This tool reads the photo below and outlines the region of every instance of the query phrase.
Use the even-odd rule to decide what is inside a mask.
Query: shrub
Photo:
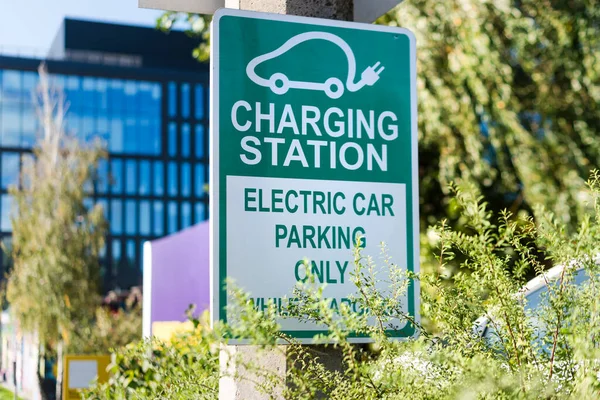
[[[176,338],[170,343],[144,342],[117,352],[111,381],[94,389],[87,395],[89,399],[152,398],[217,398],[219,373],[217,353],[228,337],[245,336],[266,351],[274,351],[277,339],[288,342],[288,360],[301,368],[289,368],[285,378],[252,364],[244,364],[244,379],[254,379],[265,393],[275,395],[280,389],[288,399],[311,399],[320,396],[330,399],[481,399],[598,398],[600,394],[600,361],[599,337],[600,282],[596,260],[600,235],[600,178],[596,172],[588,184],[593,203],[576,231],[570,231],[558,222],[551,213],[538,208],[536,221],[518,218],[508,212],[492,216],[474,188],[467,185],[453,185],[454,195],[469,229],[457,233],[443,223],[431,231],[438,246],[438,268],[417,278],[423,286],[422,311],[430,326],[427,330],[402,313],[399,303],[406,288],[407,278],[396,265],[384,263],[383,267],[393,272],[389,290],[383,293],[373,289],[379,267],[357,247],[352,278],[357,287],[356,300],[362,308],[368,307],[377,323],[371,325],[366,315],[353,314],[344,304],[337,312],[322,297],[323,288],[310,281],[296,288],[295,296],[301,299],[289,313],[296,318],[326,324],[330,333],[326,336],[343,355],[343,368],[339,370],[326,369],[308,348],[279,333],[274,306],[262,312],[255,311],[247,295],[236,290],[233,314],[240,318],[228,324],[217,324],[212,331],[196,320],[194,331]],[[560,278],[549,287],[545,305],[534,312],[528,311],[522,288],[526,271],[532,269],[540,275],[545,267],[537,252],[543,250],[550,262],[566,266]],[[398,320],[416,324],[420,338],[401,342],[386,338],[385,329]],[[473,320],[486,315],[497,339],[489,342],[473,334]],[[349,332],[361,333],[372,337],[372,346],[356,346],[349,342]],[[590,278],[587,284],[578,287],[572,283],[577,268],[584,268]],[[444,273],[450,260],[459,260],[461,271],[453,275]]]
[[[82,320],[73,333],[71,340],[67,349],[70,354],[97,354],[101,355],[108,354],[110,350],[122,347],[130,343],[139,341],[141,338],[142,326],[142,312],[140,298],[140,294],[134,291],[126,298],[123,306],[115,306],[109,303],[97,308],[93,316]],[[109,298],[113,293],[109,293]]]
[[[203,322],[196,320],[193,331],[176,334],[168,344],[157,340],[144,340],[130,344],[118,350],[113,356],[113,361],[109,368],[111,377],[108,383],[99,386],[84,395],[89,399],[179,399],[183,400],[194,399],[215,399],[218,394],[218,340],[207,326],[208,317],[204,317]]]

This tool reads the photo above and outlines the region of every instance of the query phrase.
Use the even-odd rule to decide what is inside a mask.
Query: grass
[[[7,389],[0,387],[0,400],[13,400],[14,398],[14,393]]]

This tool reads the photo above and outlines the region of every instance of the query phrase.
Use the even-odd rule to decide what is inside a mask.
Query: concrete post
[[[219,400],[265,400],[274,398],[283,400],[283,386],[271,397],[261,393],[256,386],[256,382],[260,382],[261,378],[243,368],[244,364],[260,368],[263,372],[267,371],[277,377],[279,381],[284,382],[288,368],[296,368],[288,359],[287,346],[280,346],[274,350],[266,352],[255,346],[226,346],[220,351],[221,378],[219,384]],[[311,17],[339,20],[353,21],[354,13],[354,0],[224,0],[227,8]],[[310,352],[321,361],[328,370],[341,370],[343,366],[343,356],[340,350],[322,346],[310,346]],[[244,378],[240,379],[241,374]]]
[[[292,15],[313,17],[339,20],[352,21],[354,16],[354,4],[353,0],[225,0],[225,6],[228,8],[284,14]]]
[[[286,375],[291,368],[298,368],[288,356],[288,346],[278,346],[277,348],[268,350],[262,349],[257,346],[243,345],[225,346],[220,351],[220,361],[221,377],[219,383],[219,400],[284,400],[283,394],[286,383]],[[307,346],[308,352],[320,362],[328,371],[343,371],[343,355],[340,349],[318,345]],[[268,394],[262,393],[258,386],[263,384],[267,385],[267,381],[271,383],[269,387],[273,390]],[[280,385],[272,385],[273,381],[280,382]]]
[[[282,346],[272,350],[264,350],[254,346],[243,346],[224,346],[220,352],[220,359],[221,377],[219,383],[219,400],[260,400],[269,398],[260,392],[258,386],[265,381],[264,376],[257,376],[257,369],[261,373],[267,373],[279,381],[284,382],[287,369],[286,347]],[[283,393],[284,385],[282,384],[273,394],[273,398],[283,399]],[[254,368],[250,369],[244,367],[251,364]]]

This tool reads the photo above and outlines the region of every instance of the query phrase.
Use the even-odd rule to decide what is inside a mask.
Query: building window
[[[97,108],[96,95],[96,82],[95,78],[91,77],[84,77],[82,81],[82,107],[87,109],[94,110]]]
[[[195,185],[194,183],[196,197],[203,197],[205,194],[205,165],[203,164],[196,164],[195,167]]]
[[[181,150],[182,156],[186,158],[190,156],[190,148],[191,142],[190,144],[191,138],[190,125],[186,123],[182,125],[181,140]]]
[[[123,215],[122,204],[120,200],[113,199],[111,202],[111,214],[110,229],[113,234],[121,234],[122,232]]]
[[[153,111],[153,87],[152,83],[148,82],[140,82],[138,85],[138,89],[139,105],[141,110],[148,111]]]
[[[150,195],[150,181],[151,183],[150,176],[150,162],[145,160],[140,162],[140,166],[139,193],[141,195]]]
[[[125,100],[125,110],[130,112],[135,110],[138,108],[137,83],[136,81],[126,81],[124,86]]]
[[[133,235],[137,234],[137,217],[136,202],[133,200],[127,200],[125,204],[126,207],[125,212],[125,233],[129,235]]]
[[[23,105],[22,122],[22,126],[20,146],[26,148],[30,148],[34,146],[36,142],[37,136],[37,129],[38,125],[36,112],[35,111],[34,106],[27,103]]]
[[[146,200],[140,202],[140,234],[145,235],[150,235],[150,227],[151,217],[150,202]]]
[[[177,230],[177,221],[178,217],[177,208],[177,203],[171,200],[168,204],[168,233],[171,234],[176,232]]]
[[[203,125],[196,125],[195,132],[195,154],[197,158],[201,158],[204,157],[205,153],[204,138],[204,129]]]
[[[190,117],[190,104],[191,100],[190,95],[190,84],[186,83],[185,83],[181,85],[181,113],[182,117],[186,119]]]
[[[134,240],[127,240],[126,251],[127,249],[127,257],[129,265],[132,266],[136,265],[136,245]]]
[[[12,232],[12,225],[11,221],[13,198],[9,195],[2,195],[0,203],[1,219],[0,224],[0,230],[4,232]]]
[[[31,103],[37,85],[39,80],[37,72],[22,72],[23,82],[23,86],[22,101],[25,103]]]
[[[119,240],[113,240],[112,243],[112,257],[114,264],[114,265],[118,265],[120,263],[121,257],[121,241]]]
[[[126,118],[125,122],[124,137],[124,147],[123,151],[128,154],[135,154],[139,152],[139,143],[137,121],[133,116]]]
[[[18,147],[21,142],[21,120],[20,105],[6,103],[2,105],[2,112],[0,116],[0,120],[2,128],[1,144],[4,146],[13,147]]]
[[[195,87],[195,118],[199,120],[201,120],[204,116],[204,93],[203,86],[200,84],[196,84]]]
[[[125,175],[126,179],[125,190],[127,194],[135,194],[138,189],[137,184],[136,161],[132,160],[127,160],[125,164]]]
[[[68,133],[72,135],[81,134],[82,130],[82,120],[81,116],[80,111],[73,110],[69,115],[65,122],[65,128]]]
[[[178,194],[178,183],[177,164],[174,162],[169,162],[168,165],[168,183],[167,181],[168,189],[168,194],[171,196],[177,196]]]
[[[181,229],[189,228],[188,227],[192,225],[191,204],[188,202],[183,202],[181,206]]]
[[[176,124],[172,122],[170,122],[168,128],[168,155],[172,157],[176,155],[177,153],[177,131]]]
[[[105,113],[108,109],[108,80],[103,78],[98,78],[96,87],[97,97],[97,109]]]
[[[94,136],[99,138],[104,142],[108,143],[110,136],[109,121],[108,114],[106,114],[106,111],[102,110],[98,116],[96,123],[96,133]]]
[[[96,184],[97,192],[103,194],[107,192],[108,188],[109,177],[108,168],[108,162],[105,160],[100,160],[98,164],[97,175],[97,182]]]
[[[111,120],[111,128],[109,144],[109,150],[114,153],[122,153],[124,150],[124,126],[123,122],[120,117],[116,117]]]
[[[185,197],[189,197],[191,194],[191,167],[189,163],[183,163],[181,167],[181,195]]]
[[[111,171],[112,189],[112,193],[118,194],[122,193],[123,189],[123,177],[122,160],[116,159],[111,161]]]
[[[177,98],[177,87],[176,83],[172,82],[171,81],[168,85],[168,113],[169,117],[175,117],[177,113],[177,104],[176,106]]]
[[[124,89],[123,81],[117,80],[111,80],[108,91],[108,99],[110,106],[111,112],[115,115],[120,115],[124,114],[125,105],[123,88]]]
[[[151,115],[160,115],[161,107],[162,89],[160,84],[156,83],[155,83],[153,84],[152,85],[152,96],[151,105],[149,109]]]
[[[138,139],[139,141],[138,146],[140,154],[153,154],[154,150],[154,132],[150,128],[150,119],[145,117],[141,117],[138,121]]]
[[[164,193],[164,170],[163,163],[157,160],[154,164],[154,194],[161,197]]]
[[[20,169],[19,167],[20,161],[19,153],[2,153],[1,172],[1,179],[2,189],[8,189],[9,185],[16,185],[18,184]]]
[[[79,137],[82,142],[87,142],[94,137],[95,130],[96,130],[95,124],[95,120],[90,114],[89,116],[90,110],[85,110],[81,116],[81,130],[74,132]]]
[[[88,212],[93,208],[94,204],[94,202],[92,198],[85,198],[83,202],[83,204],[85,208]]]
[[[162,147],[161,128],[160,119],[156,118],[151,118],[150,121],[149,130],[150,138],[148,139],[152,145],[152,154],[156,155],[160,155],[162,151]],[[156,114],[159,115],[161,114]]]
[[[5,70],[3,74],[2,84],[3,94],[3,101],[5,104],[16,103],[22,103],[23,92],[22,85],[22,75],[21,71]]]
[[[66,90],[65,96],[69,101],[72,105],[69,111],[78,112],[83,108],[82,100],[81,81],[81,77],[77,76],[68,76],[66,79]]]
[[[199,203],[195,203],[195,223],[197,223],[201,222],[205,220],[205,204],[201,202],[197,202]]]
[[[153,223],[154,233],[156,236],[160,236],[164,235],[164,206],[163,202],[159,201],[155,201],[153,208],[154,209],[153,214]]]

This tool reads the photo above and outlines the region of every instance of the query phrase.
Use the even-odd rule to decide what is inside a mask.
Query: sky
[[[145,26],[154,26],[156,19],[162,13],[157,10],[139,9],[137,5],[138,0],[0,0],[0,54],[5,53],[28,55],[45,55],[53,40],[64,17],[70,17]]]

